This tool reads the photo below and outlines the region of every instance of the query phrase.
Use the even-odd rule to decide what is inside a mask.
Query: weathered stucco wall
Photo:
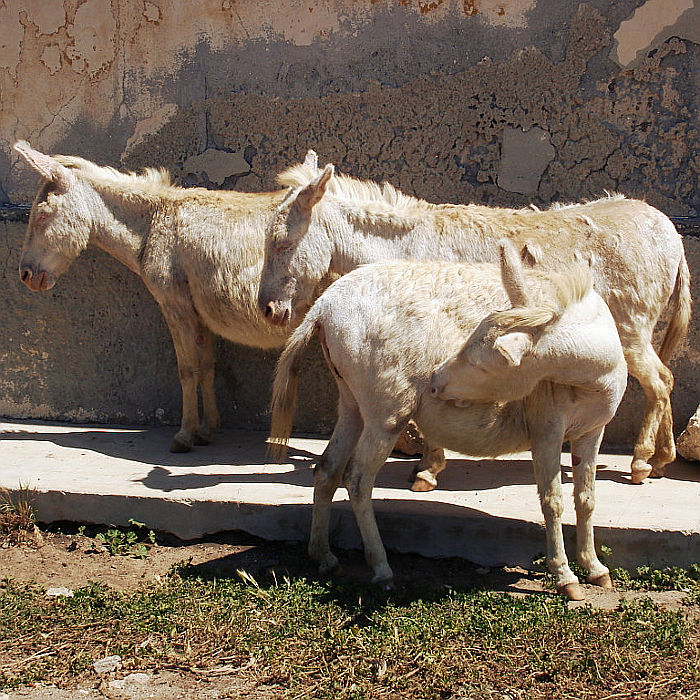
[[[255,191],[274,187],[274,175],[313,147],[322,160],[356,176],[387,181],[428,200],[516,205],[595,197],[608,189],[643,198],[672,216],[697,216],[700,208],[698,189],[698,55],[700,7],[696,0],[438,0],[287,2],[92,0],[6,0],[0,4],[0,202],[30,202],[37,178],[9,149],[18,137],[45,151],[81,155],[101,163],[133,169],[148,165],[166,166],[180,183]],[[96,421],[176,421],[179,413],[179,389],[171,344],[153,301],[136,278],[100,252],[85,254],[49,294],[38,296],[20,287],[16,274],[23,224],[10,221],[0,224],[1,274],[0,414]],[[225,423],[263,427],[274,356],[220,342],[217,384]],[[314,397],[300,420],[304,429],[325,428],[332,421],[333,391],[316,355],[312,355],[306,377]],[[691,379],[679,381],[676,396],[679,421],[693,413],[698,396],[695,330],[676,364]],[[631,438],[624,419],[609,434],[618,442]],[[632,416],[641,397],[633,390],[629,411]]]

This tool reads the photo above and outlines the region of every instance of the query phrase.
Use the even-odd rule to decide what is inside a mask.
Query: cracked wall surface
[[[431,200],[516,206],[595,197],[607,190],[642,198],[672,216],[698,216],[700,207],[698,183],[698,0],[589,0],[325,0],[320,2],[208,0],[193,4],[167,0],[5,0],[0,3],[0,201],[31,202],[38,180],[9,148],[18,137],[47,152],[76,154],[116,167],[164,166],[180,184],[254,191],[274,188],[274,175],[314,147],[320,159],[358,177],[389,181],[407,192]],[[132,402],[119,409],[117,398],[131,380],[119,373],[136,341],[114,340],[112,345],[114,401],[101,409],[97,378],[92,378],[81,395],[96,394],[85,410],[96,420],[153,420],[154,394],[165,396],[162,417],[177,417],[178,391],[169,339],[161,321],[147,323],[162,363]],[[42,345],[47,360],[7,344],[2,363],[21,368],[24,360],[37,378],[56,371],[51,340],[81,337],[86,357],[94,351],[82,312],[65,310],[63,319],[51,319],[53,305],[15,287],[10,323],[14,344],[26,328],[35,331],[36,313],[55,326]],[[81,258],[60,285],[87,284],[84,268],[94,272],[90,303],[110,317],[98,334],[114,335],[126,307],[110,308],[115,293],[156,310],[138,280],[101,254]],[[219,385],[233,386],[228,420],[263,426],[266,419],[259,392],[234,378],[257,375],[267,387],[269,356],[220,343]],[[10,416],[18,405],[50,405],[28,390],[11,389],[6,374],[2,412]],[[14,287],[21,240],[13,227],[7,249],[8,284]],[[306,425],[322,420],[323,408]]]

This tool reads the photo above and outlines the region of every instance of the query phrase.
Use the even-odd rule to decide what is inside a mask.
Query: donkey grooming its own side
[[[88,244],[100,246],[140,277],[160,307],[174,342],[182,391],[182,422],[170,449],[175,452],[189,451],[193,444],[207,444],[220,423],[214,388],[214,335],[219,335],[234,342],[260,348],[282,347],[292,328],[273,327],[262,319],[256,307],[266,225],[287,191],[254,194],[172,186],[167,172],[149,169],[143,175],[125,174],[78,157],[45,155],[19,140],[13,147],[44,179],[33,204],[19,268],[20,280],[31,290],[49,290]],[[199,416],[197,388],[201,387],[203,420]]]
[[[546,528],[548,569],[556,576],[558,591],[575,600],[584,596],[568,564],[562,535],[561,450],[564,440],[571,442],[579,563],[589,571],[589,582],[610,587],[609,571],[595,555],[592,521],[596,462],[604,428],[614,415],[626,387],[627,368],[615,323],[602,298],[592,290],[589,270],[582,264],[563,276],[522,269],[516,251],[506,243],[501,248],[501,273],[496,265],[398,261],[365,265],[334,282],[318,299],[289,340],[279,361],[273,389],[271,442],[273,452],[282,457],[291,430],[300,355],[316,332],[339,390],[338,419],[327,448],[315,466],[314,497],[309,553],[326,573],[339,564],[329,547],[329,520],[333,496],[342,479],[362,536],[365,556],[377,583],[388,583],[393,579],[370,502],[375,477],[411,417],[429,441],[472,456],[490,457],[532,449],[534,471]]]

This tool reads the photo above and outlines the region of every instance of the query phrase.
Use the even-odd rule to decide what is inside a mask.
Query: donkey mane
[[[365,220],[393,219],[392,224],[410,226],[410,215],[419,216],[427,211],[436,212],[459,209],[469,205],[435,204],[413,196],[405,194],[387,182],[380,184],[367,180],[362,180],[336,172],[328,183],[328,192],[336,197],[362,209],[354,214]],[[277,175],[276,180],[282,186],[297,189],[309,184],[321,173],[318,169],[304,163],[291,166]],[[595,204],[626,199],[624,195],[606,191],[604,197],[584,202],[564,203],[554,203],[544,210],[533,204],[518,211],[530,211],[540,215],[544,211],[575,210]],[[581,215],[587,224],[594,227],[594,222],[583,213]],[[476,215],[481,207],[477,207],[472,216]]]
[[[530,307],[517,307],[493,313],[490,318],[491,322],[501,331],[508,331],[516,327],[529,328],[536,328],[544,326],[558,319],[566,308],[572,304],[581,301],[592,288],[592,277],[588,266],[582,263],[568,269],[566,273],[562,273],[531,271],[538,277],[547,283],[550,288],[546,293],[552,297],[538,305]]]
[[[162,188],[168,188],[173,187],[169,172],[163,168],[145,168],[142,173],[128,172],[124,173],[110,166],[100,166],[86,159],[77,156],[55,155],[55,160],[65,167],[75,171],[95,185],[101,187],[131,195],[135,194],[133,188],[139,188],[141,195],[148,194],[155,194]]]
[[[423,210],[432,209],[445,205],[436,205],[421,199],[403,193],[388,182],[381,184],[367,180],[360,180],[351,176],[336,173],[331,179],[328,185],[328,190],[332,195],[355,204],[373,204],[378,205],[376,211],[366,213],[373,214],[407,213],[411,210],[419,209]],[[276,179],[279,184],[287,187],[298,188],[306,186],[318,175],[319,171],[305,164],[296,164],[279,173]]]

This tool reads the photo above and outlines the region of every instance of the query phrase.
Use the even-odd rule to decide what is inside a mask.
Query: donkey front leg
[[[202,423],[194,439],[196,444],[208,444],[213,440],[213,435],[220,427],[221,422],[217,406],[214,381],[215,377],[215,361],[214,354],[215,336],[210,330],[200,324],[200,331],[195,339],[199,350],[199,380],[202,398],[203,418]]]
[[[589,572],[587,582],[609,589],[613,587],[609,569],[601,563],[597,556],[595,549],[592,519],[595,503],[595,480],[598,454],[603,435],[602,428],[571,441],[571,453],[574,484],[574,496],[576,515],[577,539],[577,558],[580,565]]]
[[[557,591],[572,600],[582,600],[584,595],[577,578],[570,569],[565,551],[562,526],[563,504],[561,482],[561,445],[563,441],[563,430],[558,430],[559,426],[548,424],[544,421],[540,428],[550,428],[538,431],[537,437],[533,436],[532,447],[533,466],[542,510],[545,522],[547,545],[547,555],[546,559],[548,570],[555,575]]]
[[[190,451],[194,443],[207,443],[199,434],[200,425],[197,393],[201,372],[200,349],[208,344],[201,341],[209,333],[208,329],[203,329],[195,314],[188,315],[163,307],[163,314],[171,333],[175,349],[182,392],[182,417],[180,429],[175,436],[170,451],[179,453]],[[212,353],[210,359],[211,385],[207,390],[210,405],[213,397],[213,340],[209,338],[208,347]],[[214,404],[215,416],[209,417],[218,423],[218,413]]]

